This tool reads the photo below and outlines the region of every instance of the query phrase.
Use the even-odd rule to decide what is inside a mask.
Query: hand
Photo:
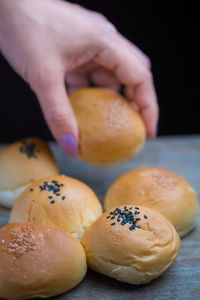
[[[87,86],[92,82],[98,85],[118,90],[121,83],[125,85],[125,95],[139,111],[145,123],[149,137],[155,136],[158,117],[158,109],[149,60],[138,48],[122,36],[106,18],[98,13],[87,10],[77,5],[58,0],[0,0],[0,48],[3,54],[12,66],[28,83],[37,96],[47,123],[53,135],[60,145],[72,156],[78,156],[78,129],[75,117],[69,101],[65,86],[66,79],[69,92]]]

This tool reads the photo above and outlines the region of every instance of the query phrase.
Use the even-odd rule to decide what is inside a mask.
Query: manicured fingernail
[[[75,139],[71,134],[67,134],[67,135],[61,137],[60,139],[60,143],[62,147],[70,156],[74,157],[78,156],[78,145]]]

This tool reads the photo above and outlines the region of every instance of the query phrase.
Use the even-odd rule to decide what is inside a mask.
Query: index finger
[[[110,70],[114,71],[115,74],[120,81],[125,85],[126,85],[125,92],[127,98],[135,103],[138,107],[145,124],[147,132],[150,137],[154,137],[156,133],[157,124],[158,120],[158,107],[156,93],[154,87],[151,71],[139,56],[135,54],[133,49],[130,49],[130,45],[128,46],[125,40],[116,33],[111,38],[103,40],[103,46],[101,50],[95,58],[95,62]]]

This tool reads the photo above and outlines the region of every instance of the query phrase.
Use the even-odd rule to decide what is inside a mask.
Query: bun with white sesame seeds
[[[131,205],[140,205],[154,209],[164,215],[173,225],[177,231],[180,237],[182,237],[192,230],[195,227],[198,214],[198,198],[192,186],[182,177],[166,169],[156,168],[142,168],[127,173],[121,176],[116,180],[112,184],[108,190],[104,202],[105,210],[109,209],[114,206],[121,205],[125,203]]]
[[[87,269],[85,253],[83,248],[77,239],[69,234],[54,228],[49,228],[43,225],[23,223],[13,223],[5,226],[0,229],[0,298],[9,299],[26,299],[39,297],[44,298],[51,297],[68,291],[77,285],[84,277]]]
[[[51,151],[46,142],[40,139],[36,138],[28,138],[23,140],[16,142],[6,147],[0,151],[0,205],[10,208],[12,207],[15,200],[29,185],[38,180],[44,177],[50,176],[54,176],[59,174],[59,170],[57,166],[56,162]]]
[[[102,208],[100,203],[94,192],[84,183],[76,179],[62,175],[58,176],[43,179],[35,183],[25,190],[16,200],[10,215],[10,223],[17,222],[28,222],[38,224],[44,224],[51,227],[55,227],[70,233],[79,239],[80,239],[86,227],[90,225],[94,221],[102,214]]]
[[[109,165],[130,159],[139,153],[144,143],[146,134],[144,124],[138,112],[136,112],[127,100],[119,94],[113,91],[103,88],[84,88],[73,93],[70,97],[71,102],[79,127],[80,138],[79,151],[79,155],[80,159],[92,164],[101,166],[105,165]]]
[[[148,208],[124,205],[107,211],[102,215],[92,224],[87,228],[82,238],[81,242],[85,250],[87,259],[88,266],[92,269],[98,272],[121,281],[136,285],[149,283],[152,279],[156,278],[165,272],[174,262],[178,254],[180,247],[180,239],[172,224],[163,216],[156,211]]]

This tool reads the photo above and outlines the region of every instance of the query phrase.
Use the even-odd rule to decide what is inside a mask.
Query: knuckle
[[[151,65],[152,67],[151,61],[149,57],[145,55],[145,59],[146,65],[149,70],[151,70]]]
[[[151,69],[146,68],[142,68],[144,69],[142,70],[140,76],[142,81],[145,81],[152,82],[152,74],[150,70]]]
[[[53,124],[54,128],[58,129],[57,130],[62,128],[65,123],[66,125],[66,110],[65,112],[62,108],[52,105],[51,105],[46,113],[46,118],[49,123]]]
[[[96,17],[97,19],[106,21],[107,19],[104,15],[96,11],[93,11],[92,13],[93,17]]]
[[[46,90],[54,87],[60,80],[60,75],[57,74],[57,75],[53,72],[52,71],[52,70],[47,69],[43,70],[45,69],[41,70],[36,73],[35,74],[34,78],[32,78],[32,84],[35,90],[40,89],[41,89],[45,91]]]
[[[108,31],[113,32],[117,32],[117,30],[115,26],[103,15],[97,12],[94,12],[93,14],[93,18],[95,18],[95,24],[98,30],[102,32],[103,30],[103,32]]]

